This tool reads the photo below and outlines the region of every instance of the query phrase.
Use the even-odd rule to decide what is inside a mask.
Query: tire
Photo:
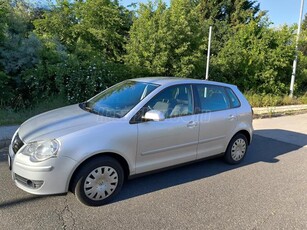
[[[119,192],[121,190],[124,180],[124,173],[123,169],[121,165],[118,161],[111,157],[107,156],[100,156],[93,159],[88,162],[79,170],[74,178],[72,185],[72,190],[79,201],[84,204],[90,206],[100,206],[105,204],[112,200]]]
[[[224,157],[225,161],[230,164],[239,164],[244,158],[246,154],[248,147],[248,143],[247,139],[245,135],[241,133],[238,133],[233,137],[229,143],[226,151]]]

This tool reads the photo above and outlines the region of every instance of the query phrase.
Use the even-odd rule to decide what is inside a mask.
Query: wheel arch
[[[238,131],[238,132],[234,134],[232,138],[238,134],[243,134],[247,139],[249,145],[251,142],[251,138],[252,140],[251,134],[246,130],[242,130]]]
[[[124,172],[124,179],[126,180],[130,174],[130,170],[129,165],[126,159],[120,155],[116,153],[110,152],[106,152],[102,153],[98,153],[91,156],[82,161],[75,169],[71,175],[68,181],[67,190],[70,191],[68,190],[72,191],[72,187],[74,182],[74,179],[75,177],[83,166],[95,158],[102,156],[108,156],[113,158],[118,161],[123,168]]]

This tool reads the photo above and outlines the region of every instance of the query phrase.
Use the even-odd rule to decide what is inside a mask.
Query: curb
[[[255,119],[260,118],[268,118],[282,116],[289,115],[293,115],[307,113],[307,105],[305,104],[303,105],[296,105],[282,106],[262,107],[255,107],[253,108],[254,114],[253,118]]]
[[[281,106],[263,107],[255,107],[253,108],[254,112],[254,114],[260,115],[263,114],[282,113],[292,111],[298,111],[307,110],[307,105],[305,104],[303,105],[297,105]]]

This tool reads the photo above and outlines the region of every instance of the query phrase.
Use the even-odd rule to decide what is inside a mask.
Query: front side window
[[[182,116],[193,114],[193,106],[192,89],[192,85],[176,85],[165,89],[159,93],[148,102],[144,107],[147,111],[150,110],[157,110],[163,112],[166,118]]]
[[[228,97],[226,94],[224,87],[220,86],[210,85],[196,85],[196,89],[198,96],[199,100],[200,112],[204,113],[205,112],[211,112],[216,111],[225,110],[230,108],[230,102]]]
[[[112,87],[107,89],[86,102],[80,104],[80,107],[90,112],[104,116],[120,118],[124,116],[134,107],[150,93],[160,85],[144,82],[140,82],[128,80],[120,83]]]

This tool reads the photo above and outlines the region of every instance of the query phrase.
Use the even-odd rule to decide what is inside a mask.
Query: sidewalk
[[[254,130],[255,130],[254,134],[284,142],[288,143],[302,147],[307,147],[307,113],[302,114],[289,116],[283,116],[271,118],[261,119],[254,119],[253,124]]]

